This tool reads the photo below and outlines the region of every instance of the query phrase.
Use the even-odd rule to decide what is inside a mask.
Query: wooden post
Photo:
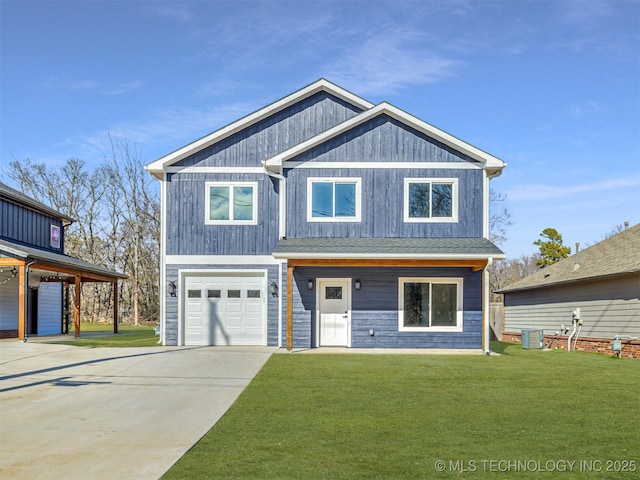
[[[292,350],[293,334],[293,275],[294,267],[287,266],[287,324],[286,347],[289,352],[293,351]]]
[[[114,310],[114,316],[113,320],[114,324],[113,329],[114,334],[118,334],[118,282],[117,280],[113,282],[113,288]]]
[[[80,337],[80,319],[81,287],[81,280],[80,276],[75,276],[75,298],[74,319],[75,333],[75,337]]]
[[[19,286],[18,309],[18,339],[24,340],[25,336],[25,321],[27,313],[26,310],[27,287],[26,282],[26,270],[25,265],[20,265],[18,269],[19,273]]]

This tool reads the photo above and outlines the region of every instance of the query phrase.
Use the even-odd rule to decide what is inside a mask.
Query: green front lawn
[[[640,474],[640,363],[636,360],[610,358],[602,355],[560,351],[522,350],[519,345],[495,344],[494,348],[504,353],[500,356],[274,354],[225,416],[162,478],[169,479],[202,478],[398,479],[465,478],[637,478]]]
[[[135,326],[119,325],[118,330],[118,334],[113,334],[113,325],[96,323],[82,322],[80,329],[81,334],[79,338],[74,338],[72,333],[68,336],[71,338],[67,341],[54,342],[57,343],[83,347],[136,347],[157,346],[158,339],[153,332],[155,327],[149,326]]]

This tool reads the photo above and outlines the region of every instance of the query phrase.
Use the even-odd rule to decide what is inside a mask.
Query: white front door
[[[350,346],[350,301],[351,279],[318,279],[317,284],[319,300],[319,346]]]

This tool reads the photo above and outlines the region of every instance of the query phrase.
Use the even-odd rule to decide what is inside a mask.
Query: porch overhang
[[[287,316],[286,347],[290,352],[293,347],[293,273],[297,267],[308,266],[349,267],[423,267],[468,268],[475,272],[484,270],[483,281],[483,347],[488,351],[488,335],[486,334],[488,297],[487,293],[486,270],[495,259],[505,258],[505,254],[489,240],[484,238],[290,238],[280,239],[273,253],[274,258],[287,261]]]
[[[305,261],[307,265],[339,265],[350,266],[370,264],[372,266],[385,266],[396,265],[417,266],[431,265],[436,266],[471,266],[485,264],[488,259],[505,258],[505,254],[489,240],[484,238],[286,238],[280,240],[273,252],[274,258],[287,260],[290,265]]]
[[[112,283],[114,287],[114,333],[117,333],[118,301],[118,280],[128,278],[128,276],[112,270],[97,266],[74,257],[22,245],[4,240],[0,240],[0,268],[13,268],[19,282],[18,319],[18,339],[24,339],[26,334],[25,326],[27,289],[29,285],[29,275],[38,272],[39,281],[50,282],[58,282],[75,285],[75,292],[76,298],[74,315],[75,337],[80,336],[80,306],[81,284],[85,282],[105,282]]]

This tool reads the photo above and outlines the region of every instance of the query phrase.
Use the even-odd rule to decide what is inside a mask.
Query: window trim
[[[458,223],[458,178],[404,178],[404,222],[409,223]],[[443,184],[452,186],[452,217],[410,217],[409,214],[410,207],[409,196],[410,185],[416,183]],[[430,189],[431,193],[434,190]]]
[[[332,223],[337,222],[361,222],[361,177],[307,177],[307,222],[328,222]],[[313,182],[323,182],[328,183],[330,182],[334,184],[333,199],[334,213],[335,211],[335,184],[355,184],[355,216],[351,217],[312,217],[312,206],[313,202],[312,193]]]
[[[213,181],[205,182],[205,225],[257,225],[258,208],[258,182]],[[247,187],[249,186],[253,188],[252,203],[252,220],[233,220],[233,194],[234,187]],[[210,187],[229,187],[229,203],[230,207],[228,220],[210,220]]]
[[[464,313],[463,301],[464,283],[462,277],[400,277],[398,280],[398,330],[401,332],[463,332],[463,311]],[[456,284],[457,293],[456,325],[449,327],[445,326],[425,327],[404,327],[404,287],[405,283],[430,283],[430,296],[431,294],[431,285],[436,284]]]

